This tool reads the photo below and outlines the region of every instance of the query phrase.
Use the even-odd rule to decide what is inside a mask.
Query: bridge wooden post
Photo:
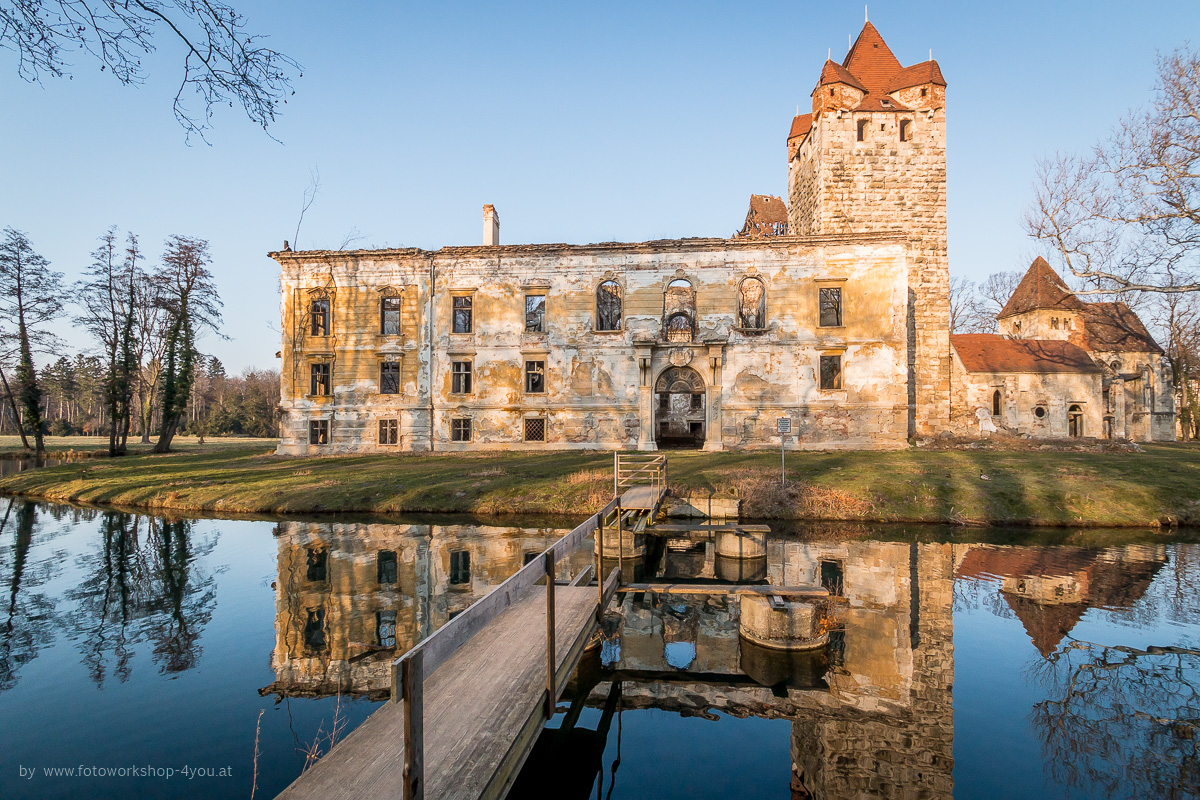
[[[424,800],[423,749],[423,651],[419,650],[401,662],[401,683],[403,691],[405,738],[404,743],[404,762],[403,773],[404,783],[403,796],[404,800]]]
[[[547,622],[546,640],[547,662],[547,674],[546,679],[547,693],[545,709],[545,718],[549,721],[553,716],[557,701],[556,680],[555,607],[554,593],[555,589],[555,556],[553,546],[545,554],[544,558],[547,590],[546,594],[547,600],[546,618]]]
[[[597,621],[599,621],[603,612],[604,580],[603,565],[604,553],[605,516],[603,510],[597,514],[597,528],[596,532],[597,540],[597,566],[596,575],[598,590],[598,600]]]

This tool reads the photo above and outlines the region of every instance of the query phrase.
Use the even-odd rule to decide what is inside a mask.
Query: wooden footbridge
[[[600,616],[621,581],[620,565],[592,587],[593,570],[590,566],[565,586],[556,581],[556,563],[593,534],[597,536],[599,564],[605,564],[606,527],[613,529],[620,543],[627,525],[642,529],[658,512],[666,492],[667,456],[617,453],[614,458],[614,500],[393,664],[392,698],[288,787],[279,797],[294,800],[313,798],[425,798],[452,799],[503,798],[512,786],[581,657]]]

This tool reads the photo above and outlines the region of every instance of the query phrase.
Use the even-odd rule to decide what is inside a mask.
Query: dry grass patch
[[[723,478],[742,501],[741,512],[743,516],[754,518],[831,519],[867,518],[875,509],[874,503],[849,491],[819,486],[803,481],[793,481],[782,487],[779,478],[772,470],[746,468],[724,472]]]

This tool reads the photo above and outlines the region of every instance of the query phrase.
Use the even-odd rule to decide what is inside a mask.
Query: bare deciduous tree
[[[159,453],[168,452],[173,438],[185,416],[195,374],[197,352],[195,346],[196,336],[206,328],[218,333],[221,320],[221,302],[208,266],[211,262],[207,240],[175,235],[168,239],[160,274],[163,290],[163,298],[169,321],[166,336],[163,382],[161,431],[153,451]]]
[[[1200,54],[1188,45],[1159,58],[1155,97],[1149,108],[1127,115],[1107,140],[1096,146],[1090,155],[1058,155],[1038,163],[1034,203],[1026,215],[1025,226],[1031,236],[1052,246],[1062,265],[1085,283],[1083,295],[1126,291],[1172,293],[1200,291]]]
[[[286,55],[263,45],[263,37],[245,31],[245,18],[229,4],[213,0],[0,0],[0,47],[16,53],[18,75],[36,83],[45,74],[60,77],[71,74],[68,51],[82,50],[94,58],[122,84],[137,84],[144,80],[143,56],[154,51],[163,34],[175,40],[184,52],[183,75],[173,104],[176,117],[187,133],[201,135],[210,125],[214,106],[238,103],[252,121],[266,129],[291,91],[292,73],[301,73],[299,64]],[[187,98],[198,98],[203,108],[188,108]]]
[[[41,394],[33,359],[34,352],[51,352],[58,339],[41,325],[63,314],[63,274],[50,270],[48,261],[34,250],[26,234],[7,227],[0,245],[0,343],[10,350],[16,349],[18,360],[16,376],[20,401],[24,411],[25,423],[33,432],[38,456],[44,454],[44,428],[41,411]]]

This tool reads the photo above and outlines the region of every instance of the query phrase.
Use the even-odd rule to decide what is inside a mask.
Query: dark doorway
[[[698,372],[688,367],[670,367],[660,375],[655,385],[657,398],[656,411],[656,443],[660,449],[681,448],[696,449],[703,446],[705,439],[705,384]]]

